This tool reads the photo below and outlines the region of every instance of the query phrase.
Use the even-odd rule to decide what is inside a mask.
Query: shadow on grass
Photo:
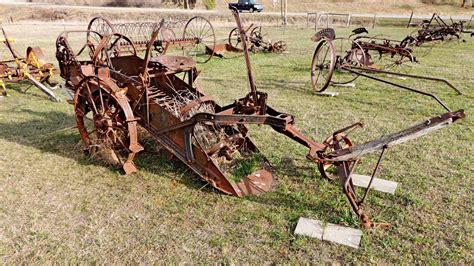
[[[75,117],[62,112],[56,111],[41,112],[23,108],[19,108],[11,111],[15,112],[15,117],[28,117],[26,121],[16,121],[0,122],[0,138],[8,141],[17,143],[21,145],[34,148],[46,153],[53,153],[66,158],[74,159],[81,165],[92,165],[105,167],[117,173],[123,174],[122,170],[87,156],[83,152],[83,148],[80,136],[75,125]],[[175,176],[185,176],[185,178],[177,178],[177,181],[185,185],[194,189],[198,189],[204,186],[205,182],[200,180],[200,178],[179,161],[175,160],[171,161],[167,159],[166,155],[163,151],[159,152],[143,151],[137,157],[135,162],[139,170],[137,175],[140,176],[140,172],[148,172],[166,176],[178,174]]]
[[[94,165],[100,167],[105,167],[117,173],[122,171],[102,162],[86,156],[82,152],[82,145],[80,137],[75,126],[75,116],[56,111],[41,112],[23,108],[14,109],[15,117],[25,117],[30,118],[25,121],[0,122],[0,138],[25,146],[34,148],[46,153],[53,153],[66,158],[74,159],[81,165]],[[149,148],[157,145],[150,137],[142,141],[147,149],[138,155],[135,162],[139,170],[137,174],[139,178],[144,173],[158,174],[174,180],[194,190],[200,190],[204,193],[221,193],[205,182],[200,177],[178,160],[170,161],[164,151],[158,152]],[[341,210],[336,209],[337,204],[320,200],[313,202],[313,197],[308,198],[300,193],[293,194],[285,193],[277,190],[261,197],[253,196],[244,197],[245,199],[271,206],[277,206],[290,209],[297,214],[309,209],[314,210],[321,214],[323,218],[335,221],[341,216]],[[294,164],[292,160],[285,160],[282,167],[278,167],[278,174],[284,175],[291,179],[296,179],[302,176],[306,176],[315,169],[308,167],[302,169]],[[325,182],[317,175],[311,175],[312,182]]]

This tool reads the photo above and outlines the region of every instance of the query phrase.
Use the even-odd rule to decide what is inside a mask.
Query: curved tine
[[[145,56],[145,60],[143,68],[144,73],[143,74],[145,75],[147,71],[148,64],[150,59],[151,51],[152,47],[158,36],[160,31],[163,26],[166,20],[162,19],[159,25],[153,32],[150,40],[147,44],[147,47]]]

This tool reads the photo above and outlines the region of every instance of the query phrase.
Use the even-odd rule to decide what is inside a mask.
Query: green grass
[[[474,41],[470,38],[467,43],[438,47],[410,71],[414,73],[445,77],[463,90],[465,96],[457,96],[448,88],[435,83],[405,80],[396,81],[438,94],[453,109],[465,108],[468,117],[462,121],[418,139],[390,149],[382,165],[381,177],[401,183],[395,195],[371,192],[366,209],[375,222],[392,222],[392,229],[365,230],[359,250],[293,235],[297,220],[301,216],[333,223],[343,223],[356,228],[360,226],[338,184],[321,178],[314,165],[305,158],[307,149],[264,126],[252,126],[249,132],[262,153],[275,167],[279,183],[275,191],[264,195],[239,198],[224,195],[208,186],[182,163],[175,159],[170,161],[164,152],[158,152],[151,147],[137,156],[136,164],[140,170],[136,175],[124,176],[121,172],[82,155],[79,133],[74,127],[73,107],[67,104],[50,102],[34,88],[24,95],[16,84],[9,87],[9,96],[0,100],[0,259],[7,263],[59,261],[112,263],[117,262],[269,263],[324,262],[357,263],[472,263],[473,259],[473,127],[473,91]],[[358,121],[363,121],[366,126],[350,135],[357,144],[404,128],[444,111],[432,100],[362,78],[356,81],[357,88],[330,88],[341,93],[335,98],[318,97],[310,90],[309,69],[315,45],[309,39],[313,32],[305,29],[288,28],[284,34],[278,29],[269,29],[272,41],[282,39],[288,42],[288,54],[281,55],[263,54],[251,55],[257,87],[269,94],[269,104],[276,109],[296,115],[297,127],[316,141],[321,142],[334,131]],[[229,103],[248,92],[243,57],[225,60],[217,59],[201,66],[202,74],[200,78],[207,94],[213,94],[220,104]],[[54,59],[54,39],[63,28],[39,25],[31,29],[31,42],[42,44],[50,62]],[[401,28],[371,29],[372,34],[388,34],[400,39],[411,30]],[[365,158],[358,171],[367,175],[377,160],[374,154]],[[19,33],[17,47],[26,47],[26,34]],[[218,33],[223,39],[228,30],[221,29]],[[348,34],[349,30],[337,31],[340,36]]]

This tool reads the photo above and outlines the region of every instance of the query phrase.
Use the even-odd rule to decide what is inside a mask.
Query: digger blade
[[[265,169],[263,169],[255,172],[248,176],[243,180],[237,184],[238,189],[237,192],[240,192],[242,196],[247,195],[257,195],[272,191],[276,184],[274,177],[272,172]]]
[[[48,88],[43,84],[37,80],[33,77],[29,75],[27,77],[30,82],[43,92],[48,95],[51,99],[57,102],[61,101],[60,100],[54,93],[53,91]]]

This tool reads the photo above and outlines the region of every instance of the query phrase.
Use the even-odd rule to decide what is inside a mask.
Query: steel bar
[[[413,92],[430,97],[434,99],[445,109],[449,112],[453,111],[440,99],[435,95],[430,93],[428,93],[418,90],[402,85],[398,84],[379,78],[365,74],[362,72],[355,71],[354,68],[350,67],[344,67],[344,66],[340,68],[342,69],[352,73],[368,78],[374,80],[384,83]]]
[[[383,147],[375,168],[372,174],[371,178],[362,198],[359,202],[359,205],[363,204],[363,203],[365,200],[371,187],[373,180],[377,177],[381,163],[384,157],[387,147]]]
[[[387,71],[382,70],[373,68],[367,68],[361,67],[351,66],[352,69],[361,70],[367,72],[372,72],[386,74],[404,77],[414,78],[428,80],[440,82],[444,83],[450,87],[459,95],[463,95],[463,93],[451,83],[445,79],[427,76],[425,76],[409,74],[395,72]]]

